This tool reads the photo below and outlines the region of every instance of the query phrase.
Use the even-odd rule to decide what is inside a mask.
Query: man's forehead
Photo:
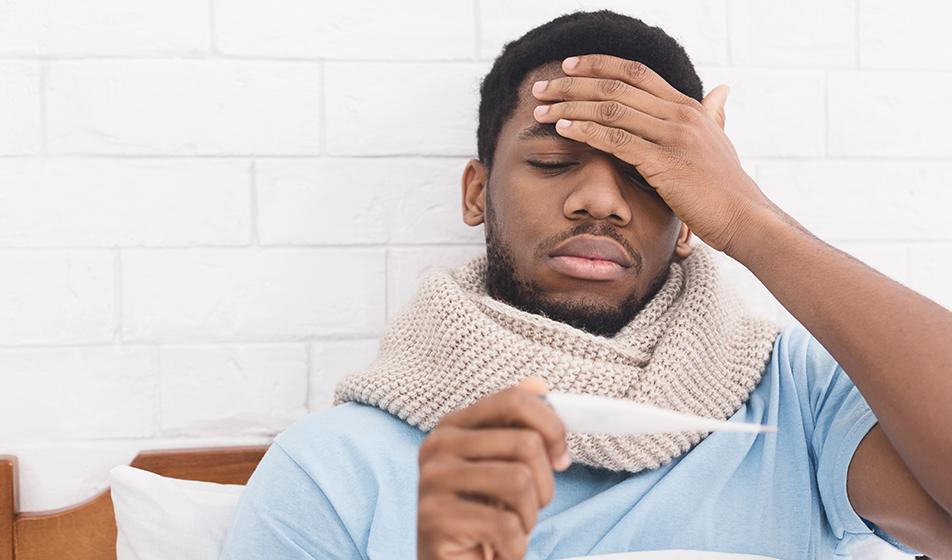
[[[555,139],[565,141],[571,141],[558,133],[553,123],[543,123],[535,122],[521,130],[517,137],[517,141],[523,142],[538,139]]]
[[[535,81],[564,77],[565,73],[561,70],[561,61],[553,61],[537,68],[528,73],[519,87],[517,106],[512,124],[516,124],[519,131],[516,136],[516,142],[523,142],[541,139],[549,139],[572,143],[578,143],[564,137],[556,131],[554,123],[539,123],[533,116],[533,112],[536,106],[545,103],[532,95],[532,87]]]
[[[532,87],[535,82],[541,80],[549,80],[566,76],[561,67],[561,61],[554,61],[538,67],[527,73],[519,87],[518,94],[519,100],[518,102],[521,107],[528,105],[532,108],[540,102],[532,93]]]

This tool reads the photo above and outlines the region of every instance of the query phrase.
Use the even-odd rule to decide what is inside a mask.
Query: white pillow
[[[110,484],[117,525],[117,560],[212,560],[217,559],[244,486],[192,481],[163,477],[154,473],[123,465],[110,470]]]

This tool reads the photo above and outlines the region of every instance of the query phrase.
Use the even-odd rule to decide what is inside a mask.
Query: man
[[[778,558],[828,558],[847,555],[852,544],[874,533],[907,551],[952,558],[952,429],[952,314],[813,237],[768,200],[742,168],[723,129],[724,86],[702,98],[702,85],[682,48],[661,30],[610,11],[564,15],[509,43],[482,84],[477,159],[469,161],[462,179],[463,221],[486,226],[487,254],[454,271],[433,271],[424,278],[416,296],[387,329],[374,365],[338,385],[335,408],[308,416],[277,438],[244,492],[222,558],[555,558],[638,550],[689,549],[757,554]],[[612,396],[724,419],[775,425],[777,434],[686,433],[623,437],[569,433],[538,395],[549,389]],[[783,330],[747,315],[720,281],[708,248],[691,243],[692,234],[747,266],[804,326]]]

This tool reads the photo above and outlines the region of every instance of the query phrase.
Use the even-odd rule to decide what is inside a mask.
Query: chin
[[[610,306],[620,305],[624,300],[630,297],[635,288],[629,282],[618,280],[603,280],[597,281],[574,278],[556,273],[548,276],[535,284],[542,287],[547,298],[562,303],[599,304]]]
[[[608,294],[602,293],[591,288],[578,288],[574,289],[556,290],[545,292],[544,300],[548,303],[578,307],[592,308],[617,309],[625,301],[626,297],[612,294]]]

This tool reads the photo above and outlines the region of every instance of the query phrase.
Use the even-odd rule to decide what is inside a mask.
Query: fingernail
[[[538,105],[534,110],[534,114],[537,116],[541,116],[546,114],[549,110],[550,105]]]
[[[557,460],[555,466],[558,471],[563,471],[567,469],[571,464],[571,457],[567,449]]]
[[[546,88],[549,80],[544,80],[542,81],[536,81],[533,86],[532,91],[535,93],[539,93],[543,92]]]
[[[578,57],[570,57],[565,59],[563,63],[563,68],[570,70],[576,67],[579,61]]]
[[[573,122],[573,121],[566,119],[559,119],[555,125],[559,128],[567,128],[571,126]]]
[[[538,395],[542,395],[548,392],[547,384],[544,379],[537,376],[529,376],[518,383],[522,388]]]

